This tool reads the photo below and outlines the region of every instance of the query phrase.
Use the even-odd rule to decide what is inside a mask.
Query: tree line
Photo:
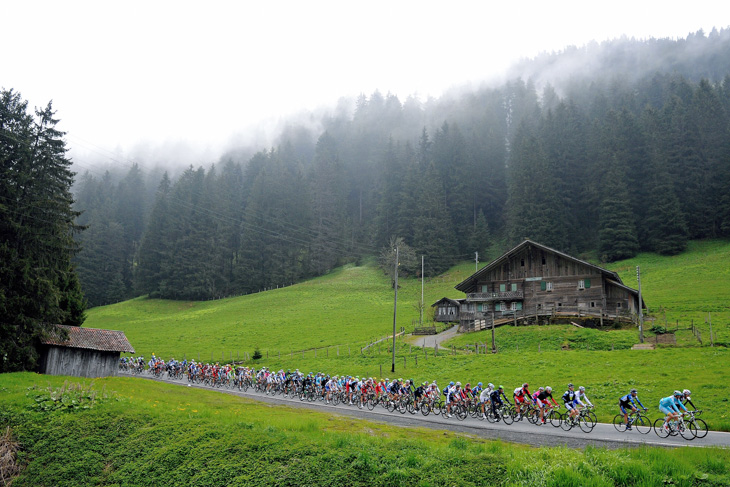
[[[78,237],[82,249],[76,261],[89,304],[99,305],[141,295],[175,299],[206,299],[258,291],[322,274],[339,265],[377,255],[397,238],[425,257],[427,275],[439,274],[455,262],[486,254],[493,245],[503,250],[526,237],[574,255],[597,251],[601,261],[614,261],[648,250],[670,255],[682,251],[689,239],[730,236],[730,162],[728,130],[730,107],[730,34],[725,30],[702,39],[702,57],[640,76],[576,76],[557,84],[536,85],[531,79],[516,78],[501,85],[448,94],[424,101],[377,92],[356,99],[351,110],[345,102],[311,125],[292,121],[273,147],[246,158],[232,151],[208,167],[188,168],[178,177],[155,177],[134,164],[123,177],[83,175],[76,189],[79,222],[89,228]],[[656,48],[657,43],[623,40],[636,52]],[[670,55],[672,46],[686,52],[688,40],[660,43]],[[410,272],[420,273],[420,258],[416,262]]]

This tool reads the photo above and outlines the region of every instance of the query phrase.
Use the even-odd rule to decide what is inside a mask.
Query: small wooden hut
[[[54,375],[65,375],[91,378],[113,376],[117,375],[119,360],[121,352],[135,353],[134,349],[122,331],[109,330],[57,325],[57,331],[42,341],[41,354],[39,365],[39,373]]]

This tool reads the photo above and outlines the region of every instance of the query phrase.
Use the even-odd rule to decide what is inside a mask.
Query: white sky
[[[439,96],[444,89],[497,76],[515,60],[572,45],[581,46],[592,40],[601,41],[625,35],[638,38],[684,37],[690,32],[730,26],[730,3],[723,0],[668,1],[616,0],[602,6],[590,1],[453,1],[310,1],[189,1],[133,0],[118,1],[0,0],[0,87],[17,89],[33,108],[52,100],[73,155],[91,151],[129,150],[136,145],[156,147],[209,147],[205,156],[213,160],[235,135],[248,134],[257,124],[323,105],[334,105],[341,96],[369,95],[376,89],[397,94],[402,102],[410,94]]]

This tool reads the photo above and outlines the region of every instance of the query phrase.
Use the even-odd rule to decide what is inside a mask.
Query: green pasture
[[[288,287],[234,298],[202,302],[174,301],[140,298],[113,305],[90,309],[84,327],[123,330],[138,353],[148,357],[153,353],[163,357],[184,356],[209,360],[212,355],[218,357],[223,354],[251,352],[256,348],[281,351],[309,350],[317,347],[339,345],[358,349],[375,339],[392,333],[394,293],[386,275],[372,265],[357,266],[348,265],[322,277]],[[421,281],[417,279],[402,279],[398,295],[397,327],[411,331],[419,316],[418,304],[421,296]],[[431,280],[425,286],[424,299],[427,304],[426,316],[431,312],[430,304],[447,294],[456,298],[458,292],[452,287],[468,276],[474,267],[465,264]]]
[[[338,345],[355,351],[376,339],[392,333],[394,292],[386,275],[371,264],[360,266],[348,265],[322,277],[288,287],[239,297],[205,302],[169,301],[142,298],[89,310],[85,326],[123,330],[139,354],[209,359],[224,355],[241,357],[257,348],[284,353]],[[671,257],[643,254],[635,258],[605,266],[618,272],[627,286],[637,287],[635,265],[641,265],[643,297],[649,308],[645,330],[648,337],[652,326],[662,326],[676,332],[678,346],[710,346],[710,320],[713,328],[713,341],[726,347],[730,339],[730,242],[720,241],[691,242],[687,253]],[[474,263],[462,263],[444,274],[427,279],[424,291],[425,321],[431,318],[431,304],[444,296],[455,298],[464,296],[453,287],[474,272]],[[410,331],[419,319],[418,305],[421,294],[421,279],[401,279],[398,295],[397,327]],[[526,336],[513,336],[512,341],[544,342],[546,347],[552,347],[557,339],[551,336],[553,328],[535,328]],[[576,345],[596,343],[598,349],[606,349],[606,337],[588,339],[581,334],[591,332],[572,332],[567,340],[576,339]],[[629,331],[610,331],[615,347],[625,348],[632,339]],[[468,344],[479,340],[466,335],[454,344]],[[510,345],[509,332],[504,331],[505,345]],[[692,330],[692,324],[700,333],[701,344]],[[554,329],[565,336],[564,329]]]
[[[193,389],[132,378],[111,378],[83,382],[83,391],[96,391],[96,400],[83,403],[89,407],[40,410],[35,406],[37,398],[68,395],[76,379],[21,373],[0,375],[0,426],[20,445],[17,460],[22,469],[11,485],[15,487],[99,485],[105,486],[140,485],[212,486],[231,485],[317,485],[348,486],[409,485],[598,486],[730,485],[730,451],[721,449],[676,449],[638,448],[621,450],[548,448],[534,448],[480,439],[472,436],[425,429],[407,429],[332,415],[263,404],[214,391]]]

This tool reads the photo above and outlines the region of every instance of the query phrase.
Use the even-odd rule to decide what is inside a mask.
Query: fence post
[[[538,345],[538,352],[541,352],[541,341]]]
[[[380,364],[380,377],[382,380],[382,374],[383,376],[382,369],[382,364]]]
[[[404,371],[406,368],[406,356],[404,356]]]
[[[316,359],[317,355],[317,350],[315,346],[314,352],[314,356]]]
[[[416,367],[418,366],[417,359],[417,355],[414,356],[415,361],[415,365]]]
[[[337,356],[339,356],[339,346],[337,346]]]

